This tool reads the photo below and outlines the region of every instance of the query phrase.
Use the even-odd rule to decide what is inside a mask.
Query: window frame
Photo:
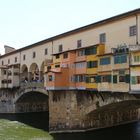
[[[133,25],[129,27],[129,35],[130,37],[138,35],[137,34],[137,26],[135,25]]]
[[[106,41],[106,33],[101,33],[99,36],[99,42],[101,43],[105,43]]]

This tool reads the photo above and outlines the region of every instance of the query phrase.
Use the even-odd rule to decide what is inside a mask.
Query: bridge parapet
[[[21,89],[36,88],[44,88],[44,83],[42,82],[28,82],[26,83],[21,83],[20,86]]]

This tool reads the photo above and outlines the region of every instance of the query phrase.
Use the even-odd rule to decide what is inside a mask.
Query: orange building
[[[60,90],[69,89],[75,89],[74,75],[75,71],[74,60],[75,62],[75,52],[74,50],[72,51],[68,51],[55,54],[53,54],[53,62],[50,69],[47,70],[45,79],[46,79],[45,81],[45,85],[46,89],[53,90],[57,90],[62,89]]]

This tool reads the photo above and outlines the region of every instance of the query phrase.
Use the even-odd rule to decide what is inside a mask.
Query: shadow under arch
[[[15,120],[26,124],[36,128],[42,129],[46,131],[50,130],[49,129],[49,105],[48,107],[49,102],[48,95],[44,94],[45,93],[38,92],[32,91],[34,92],[27,92],[23,94],[15,101],[15,111],[18,113],[14,114],[15,116]]]

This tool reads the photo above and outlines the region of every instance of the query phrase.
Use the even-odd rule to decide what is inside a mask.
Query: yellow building
[[[136,51],[131,51],[131,64],[130,71],[131,73],[130,72],[131,78],[130,93],[136,93],[136,94],[140,92],[140,50],[134,50]]]
[[[86,59],[87,63],[86,78],[86,89],[88,90],[92,90],[96,91],[98,90],[97,83],[97,77],[98,71],[97,73],[98,65],[98,55],[104,54],[105,50],[105,45],[101,44],[96,44],[98,45],[89,46],[91,47],[86,48]]]
[[[98,91],[102,91],[100,92],[106,91],[104,92],[110,91],[108,92],[112,91],[112,60],[113,56],[112,58],[112,53],[108,53],[104,54],[98,55],[98,63],[99,61],[98,70]]]

